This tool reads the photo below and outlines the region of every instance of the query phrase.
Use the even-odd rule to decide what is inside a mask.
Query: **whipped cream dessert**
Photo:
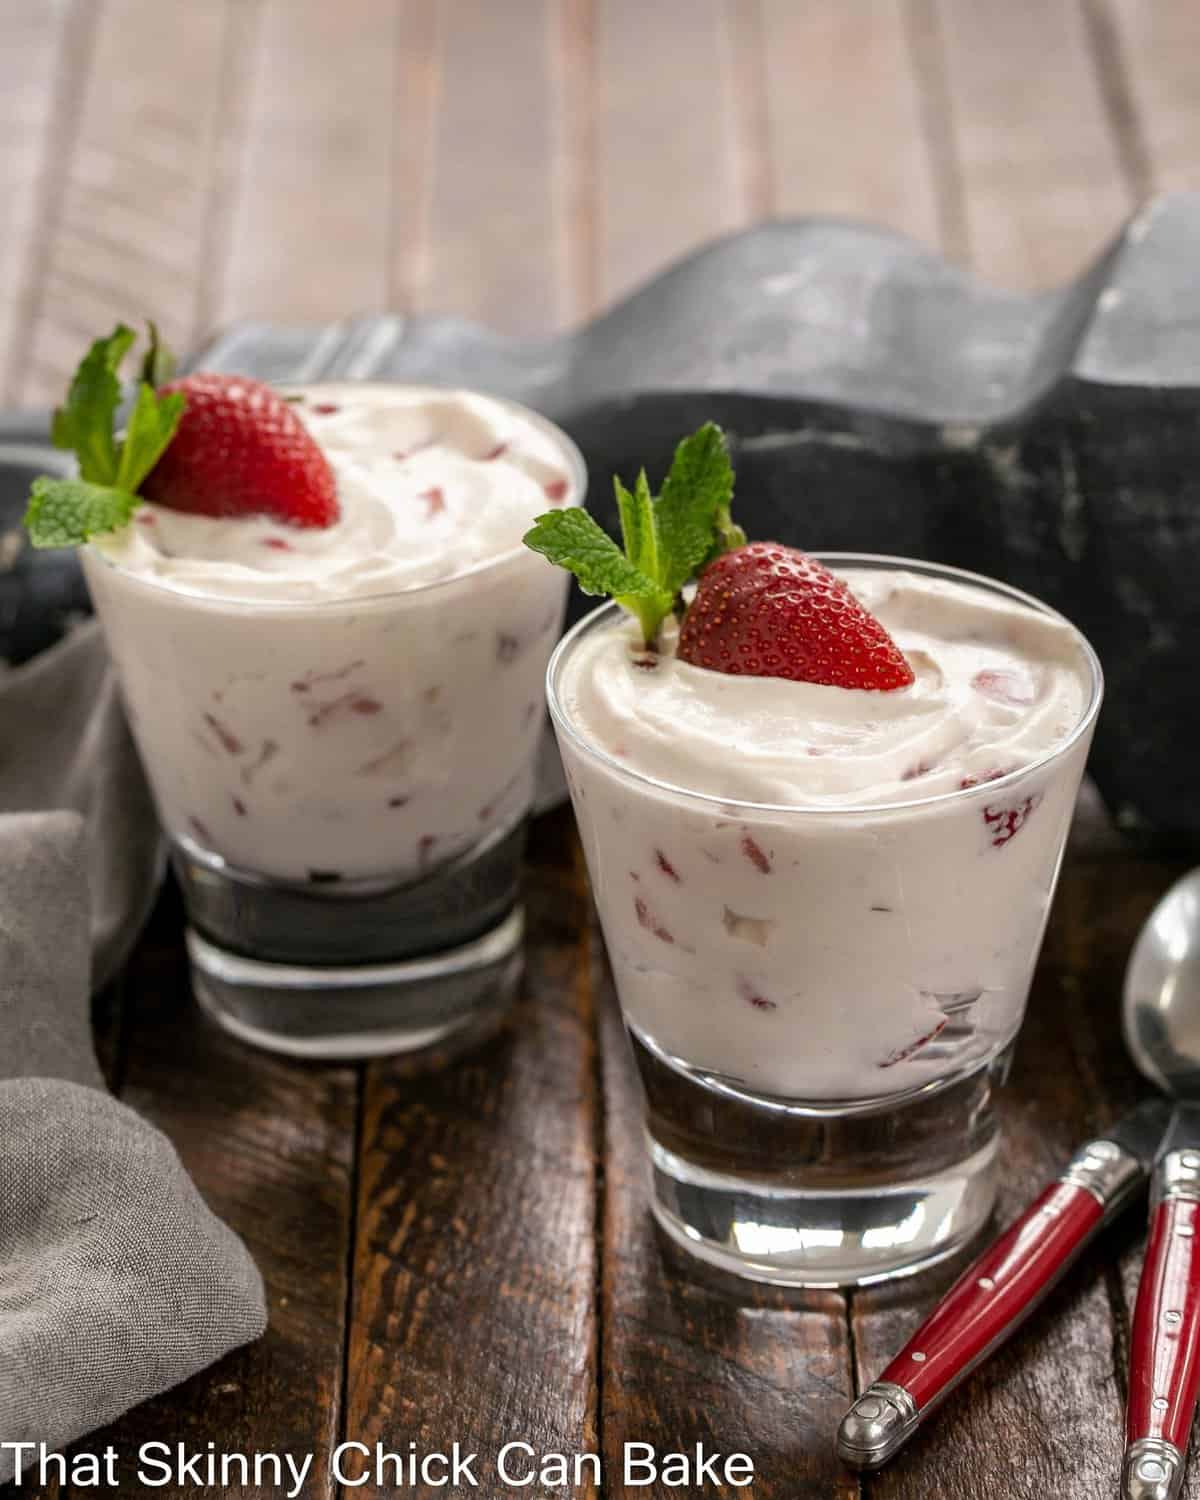
[[[1088,747],[1098,684],[1083,638],[1063,620],[1004,591],[896,566],[833,568],[890,634],[914,671],[913,686],[886,693],[711,671],[676,659],[669,631],[657,653],[643,651],[637,629],[614,607],[592,616],[568,638],[551,668],[551,702],[607,944],[627,1021],[651,1049],[748,1092],[811,1101],[857,1101],[898,1095],[987,1059],[1008,1044],[1019,1026]]]
[[[533,517],[551,507],[582,504],[585,482],[579,453],[549,424],[521,407],[464,391],[349,383],[290,388],[287,397],[324,452],[334,473],[342,516],[330,527],[297,528],[259,515],[217,519],[144,503],[124,529],[98,538],[83,550],[84,569],[120,675],[129,714],[167,831],[238,868],[280,878],[317,883],[418,876],[518,822],[528,807],[541,724],[541,683],[561,625],[567,578],[520,543]]]

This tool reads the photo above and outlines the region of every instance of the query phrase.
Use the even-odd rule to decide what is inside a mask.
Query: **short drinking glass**
[[[455,575],[366,597],[284,600],[205,596],[123,568],[95,546],[84,548],[83,563],[186,900],[192,980],[199,1001],[222,1027],[248,1041],[295,1056],[350,1057],[382,1053],[443,1054],[494,1029],[512,994],[521,966],[520,860],[544,720],[541,682],[562,625],[566,575],[518,544]],[[508,405],[559,456],[562,494],[582,504],[586,475],[578,450],[563,433],[534,413]]]
[[[562,688],[572,657],[591,634],[613,626],[615,605],[592,612],[564,638],[549,666],[548,695],[622,1010],[644,1087],[654,1215],[669,1235],[701,1259],[752,1278],[792,1285],[857,1285],[907,1273],[953,1252],[984,1224],[993,1206],[997,1130],[992,1097],[1005,1074],[1023,1013],[1102,692],[1099,663],[1076,631],[1085,705],[1080,719],[1047,754],[999,780],[877,806],[776,806],[714,797],[646,776],[585,734]],[[950,569],[896,559],[847,555],[822,558],[831,568],[890,569],[956,581],[1049,616],[1043,605],[1001,584]]]

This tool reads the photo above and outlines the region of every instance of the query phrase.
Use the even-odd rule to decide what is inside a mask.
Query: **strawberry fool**
[[[677,634],[665,629],[657,653],[644,650],[636,626],[612,606],[591,616],[569,636],[551,666],[551,702],[605,935],[627,1022],[661,1056],[753,1094],[819,1102],[881,1100],[978,1066],[1008,1045],[1019,1026],[1098,705],[1099,671],[1089,647],[1069,623],[1011,590],[966,576],[873,558],[832,567],[900,649],[913,673],[912,685],[885,692],[709,670],[676,657]]]
[[[214,517],[144,502],[126,527],[93,540],[82,557],[163,820],[171,835],[242,869],[286,880],[318,883],[416,877],[519,821],[528,807],[541,722],[540,683],[561,626],[566,578],[519,543],[533,516],[549,507],[581,505],[586,481],[579,453],[552,425],[516,405],[462,391],[348,382],[290,388],[287,397],[334,472],[340,515],[329,525],[294,525],[259,514]]]

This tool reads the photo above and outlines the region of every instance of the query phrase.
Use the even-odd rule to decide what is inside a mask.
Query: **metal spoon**
[[[1138,1069],[1153,1083],[1180,1101],[1152,1175],[1150,1232],[1135,1308],[1131,1338],[1125,1450],[1121,1488],[1122,1500],[1175,1500],[1182,1486],[1186,1451],[1200,1384],[1200,868],[1177,882],[1159,902],[1136,941],[1125,975],[1123,1025],[1126,1044]]]

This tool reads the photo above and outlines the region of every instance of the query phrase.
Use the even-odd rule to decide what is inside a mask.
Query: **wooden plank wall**
[[[567,0],[401,0],[199,0],[170,8],[151,0],[4,0],[0,7],[0,178],[7,209],[0,231],[0,396],[9,403],[43,403],[55,397],[84,338],[118,316],[156,315],[180,346],[241,315],[309,321],[383,308],[452,311],[518,334],[548,331],[591,314],[704,240],[770,215],[839,214],[890,224],[1009,287],[1049,286],[1078,270],[1146,193],[1200,186],[1200,98],[1190,62],[1200,37],[1200,12],[1186,0],[865,0],[797,5],[781,0]]]

